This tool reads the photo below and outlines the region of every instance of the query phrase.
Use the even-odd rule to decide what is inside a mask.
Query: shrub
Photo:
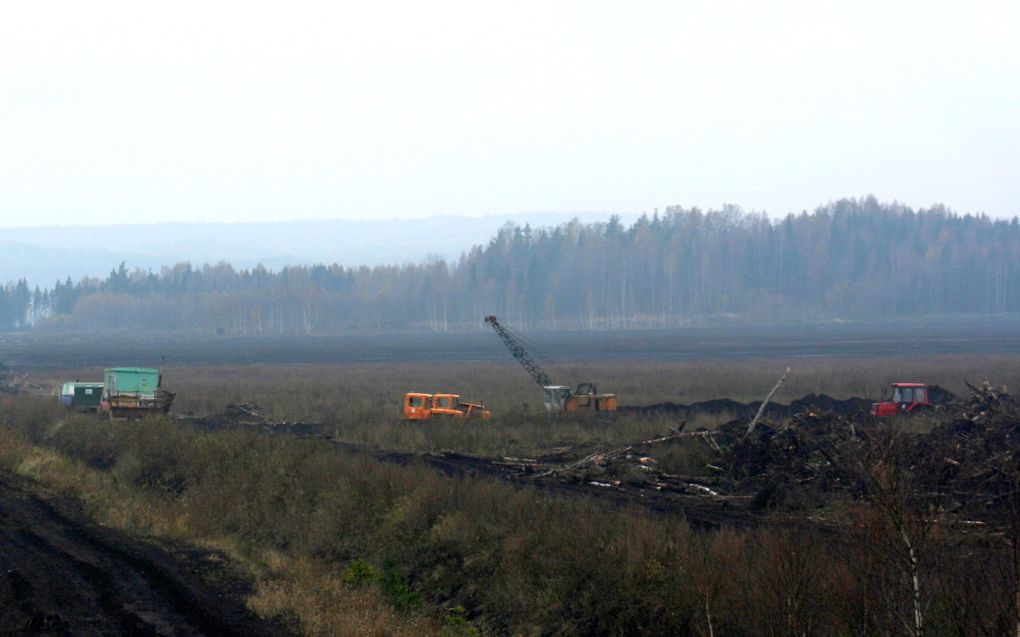
[[[408,611],[416,609],[420,606],[421,601],[419,593],[412,590],[399,572],[395,558],[389,556],[383,563],[382,574],[380,580],[381,589],[386,596],[399,610]]]
[[[356,558],[348,564],[341,578],[343,583],[353,588],[359,588],[378,580],[380,576],[377,570],[365,560],[361,558]]]

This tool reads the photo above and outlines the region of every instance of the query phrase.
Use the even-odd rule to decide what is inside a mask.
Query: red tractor
[[[922,383],[892,383],[893,390],[891,400],[873,403],[871,409],[871,416],[885,417],[903,414],[914,414],[923,412],[932,408],[927,385]]]

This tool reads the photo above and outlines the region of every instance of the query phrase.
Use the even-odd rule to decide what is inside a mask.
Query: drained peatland
[[[3,398],[0,465],[20,479],[80,502],[82,519],[163,545],[192,546],[228,560],[251,584],[246,604],[253,613],[305,634],[570,635],[715,635],[1002,634],[1016,629],[1017,552],[1017,404],[1001,384],[1015,385],[1013,358],[944,357],[851,364],[820,360],[792,375],[762,420],[750,427],[756,405],[779,376],[769,361],[701,365],[635,364],[607,371],[602,389],[629,395],[632,412],[605,419],[550,419],[530,400],[534,388],[509,376],[506,364],[168,368],[165,381],[185,399],[175,417],[127,423],[66,414],[49,399],[24,392]],[[491,422],[411,424],[399,421],[396,406],[401,391],[454,386],[468,398],[483,398],[498,412]],[[857,408],[903,375],[943,385],[954,394],[923,418],[874,421]]]

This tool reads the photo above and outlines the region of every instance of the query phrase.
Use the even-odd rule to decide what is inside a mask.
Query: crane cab
[[[572,396],[570,388],[565,386],[557,386],[552,385],[543,387],[544,393],[544,405],[547,412],[554,413],[560,413],[568,411],[568,403]]]

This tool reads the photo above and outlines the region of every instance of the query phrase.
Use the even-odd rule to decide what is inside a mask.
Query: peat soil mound
[[[683,420],[689,420],[698,415],[729,415],[735,419],[752,419],[761,407],[761,401],[743,403],[727,399],[716,399],[688,404],[681,404],[669,402],[640,406],[622,406],[618,409],[620,414],[666,416]],[[873,401],[864,398],[854,397],[843,399],[837,399],[824,394],[810,394],[792,401],[789,405],[770,402],[765,408],[764,417],[774,420],[779,420],[794,417],[807,412],[823,412],[845,416],[850,416],[868,413]],[[929,397],[933,404],[937,405],[950,403],[956,399],[954,394],[936,385],[931,385],[929,389]]]

